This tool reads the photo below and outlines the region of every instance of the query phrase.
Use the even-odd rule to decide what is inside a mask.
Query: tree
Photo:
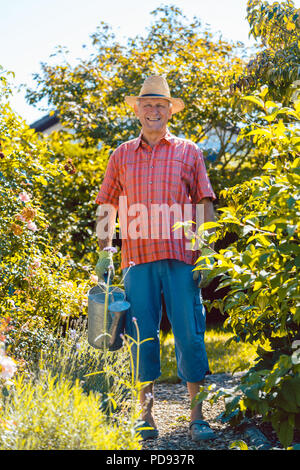
[[[238,112],[229,101],[229,85],[233,73],[240,74],[243,67],[243,61],[240,57],[242,48],[241,44],[233,45],[219,38],[214,38],[211,32],[202,28],[200,20],[194,18],[190,24],[177,7],[164,6],[156,9],[152,14],[155,20],[145,37],[129,38],[126,45],[119,44],[108,25],[102,23],[91,37],[95,52],[86,60],[81,60],[76,66],[71,66],[65,58],[60,65],[50,65],[43,63],[41,73],[35,76],[37,90],[28,90],[27,99],[32,104],[37,104],[42,98],[47,98],[50,106],[56,109],[64,125],[74,130],[77,137],[81,139],[88,145],[102,143],[114,147],[125,140],[136,136],[139,132],[139,124],[130,108],[123,103],[125,95],[139,93],[143,80],[150,74],[165,74],[173,95],[182,97],[186,104],[185,110],[172,118],[170,129],[179,135],[183,135],[198,143],[205,139],[210,131],[214,131],[219,141],[219,152],[216,159],[226,165],[229,152],[245,153],[249,151],[244,142],[236,143],[235,134],[240,118]],[[57,61],[60,57],[68,57],[64,50],[60,49],[57,54]]]
[[[248,91],[252,91],[264,84],[268,86],[270,99],[281,101],[285,105],[289,104],[295,91],[295,82],[300,79],[300,9],[296,9],[293,0],[274,2],[271,6],[267,1],[257,0],[248,0],[247,15],[250,27],[250,33],[256,39],[261,41],[260,46],[261,51],[257,53],[255,57],[251,59],[247,65],[247,70],[236,82],[232,84],[233,89],[237,87]]]

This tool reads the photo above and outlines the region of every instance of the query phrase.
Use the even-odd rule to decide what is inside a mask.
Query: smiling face
[[[171,104],[168,100],[160,98],[140,98],[137,103],[135,107],[135,112],[141,123],[142,127],[144,133],[156,134],[165,133],[168,121],[172,115],[172,108]]]

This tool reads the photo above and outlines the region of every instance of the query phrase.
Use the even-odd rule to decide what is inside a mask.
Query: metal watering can
[[[130,307],[130,303],[125,300],[125,293],[122,289],[118,288],[109,287],[108,294],[108,307],[105,323],[105,306],[106,286],[103,288],[100,284],[90,289],[88,293],[88,341],[91,346],[97,349],[102,349],[106,348],[111,351],[115,351],[121,348],[123,344],[120,334],[124,332],[125,324],[125,317],[126,313]]]

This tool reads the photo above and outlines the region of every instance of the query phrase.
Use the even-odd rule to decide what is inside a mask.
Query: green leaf
[[[264,165],[262,169],[265,170],[271,169],[272,170],[276,169],[276,165],[274,163],[268,162],[268,163]]]
[[[280,441],[282,445],[286,448],[292,443],[294,435],[294,426],[290,424],[289,419],[279,423],[279,429],[278,436]]]
[[[200,232],[212,229],[213,228],[220,227],[220,223],[216,222],[205,222],[199,226],[198,231]]]
[[[260,107],[260,108],[265,109],[264,101],[261,99],[257,97],[249,95],[250,96],[242,97],[240,98],[243,100],[248,101],[255,104]]]

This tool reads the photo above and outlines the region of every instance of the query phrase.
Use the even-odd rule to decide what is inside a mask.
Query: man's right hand
[[[108,250],[103,250],[99,253],[99,257],[97,263],[95,267],[95,271],[99,281],[102,280],[106,282],[105,275],[106,273],[107,275],[109,268],[111,272],[110,277],[111,282],[115,274],[112,252]]]

